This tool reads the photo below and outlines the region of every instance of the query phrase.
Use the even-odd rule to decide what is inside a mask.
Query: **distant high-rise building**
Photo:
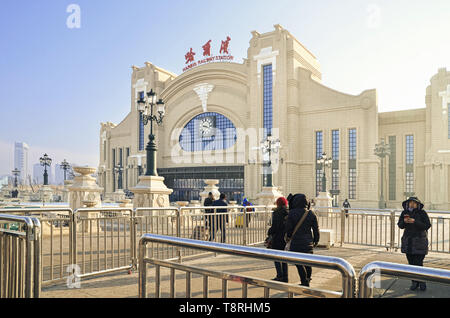
[[[33,178],[32,180],[34,184],[43,184],[44,182],[43,173],[44,175],[44,167],[42,166],[38,163],[33,165]],[[49,184],[53,184],[54,182],[53,175],[52,166],[48,167],[47,166],[48,180]]]
[[[62,169],[60,164],[55,164],[55,177],[54,181],[56,185],[64,185],[64,170]],[[68,171],[66,174],[66,179],[68,176]]]
[[[29,173],[28,168],[28,155],[29,147],[26,143],[20,142],[15,142],[14,161],[14,167],[12,168],[20,170],[20,173],[18,177],[18,182],[21,184],[26,184]]]

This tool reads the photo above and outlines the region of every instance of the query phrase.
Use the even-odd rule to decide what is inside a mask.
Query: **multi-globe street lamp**
[[[50,167],[52,162],[52,159],[47,156],[49,155],[45,154],[44,155],[44,156],[40,158],[40,163],[44,168],[44,185],[48,185],[48,178],[47,167]]]
[[[156,166],[156,156],[157,148],[155,140],[155,136],[153,130],[153,122],[159,125],[162,125],[165,114],[165,105],[162,99],[157,100],[156,94],[153,89],[144,96],[140,96],[140,98],[137,102],[138,106],[138,110],[141,114],[144,126],[146,126],[150,121],[150,129],[149,142],[146,147],[147,157],[147,167],[146,176],[158,176]],[[157,115],[155,115],[154,110],[155,105],[157,108]]]
[[[273,180],[272,157],[272,153],[278,153],[281,146],[280,139],[273,137],[270,132],[265,139],[260,142],[261,146],[260,147],[263,153],[263,155],[267,155],[267,160],[264,161],[263,166],[265,171],[264,186],[267,187],[273,187]]]
[[[381,160],[381,178],[380,176],[381,191],[379,203],[379,207],[380,209],[384,209],[386,208],[386,204],[384,196],[384,161],[386,157],[386,156],[390,156],[392,152],[390,145],[385,143],[385,139],[383,138],[380,143],[375,146],[374,154],[380,158]]]
[[[14,177],[14,187],[17,188],[18,186],[18,177],[20,174],[20,170],[18,170],[17,168],[13,170],[12,173]]]
[[[60,168],[63,169],[64,173],[64,181],[66,181],[66,173],[68,169],[69,171],[70,165],[66,160],[65,158],[64,161],[60,164]]]
[[[332,158],[328,157],[326,153],[324,152],[321,157],[317,160],[317,164],[322,166],[323,173],[322,180],[322,192],[327,192],[326,187],[326,168],[328,168],[332,166],[332,162],[333,162]]]

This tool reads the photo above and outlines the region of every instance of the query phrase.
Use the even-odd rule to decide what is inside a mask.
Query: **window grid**
[[[414,186],[415,188],[414,179],[414,137],[413,135],[410,135],[406,136],[406,192],[410,194],[415,192],[414,191]]]
[[[412,172],[407,172],[406,175],[406,192],[410,194],[410,193],[414,193],[414,173]]]
[[[335,190],[339,190],[339,169],[333,169],[332,172],[332,189]]]
[[[184,128],[179,139],[180,145],[183,150],[190,152],[195,152],[219,150],[223,150],[232,147],[236,143],[237,137],[236,129],[232,122],[226,117],[217,113],[208,112],[199,115],[192,119]],[[202,118],[206,118],[207,117],[215,117],[216,129],[216,134],[210,137],[204,138],[199,131],[199,124]],[[217,134],[218,130],[221,132]]]
[[[391,149],[391,153],[389,157],[389,200],[396,200],[396,177],[397,179],[396,172],[396,137],[394,136],[390,136],[389,139],[389,144]]]
[[[356,148],[357,148],[356,129],[350,129],[349,132],[349,160],[356,160],[357,154]]]
[[[340,134],[339,130],[333,130],[332,133],[332,156],[333,160],[339,160],[340,150]]]
[[[317,160],[321,158],[323,153],[323,132],[321,131],[317,131],[316,134],[316,158]],[[323,173],[322,166],[316,163],[316,195],[319,195],[319,192],[322,192],[322,181]]]
[[[354,200],[356,199],[356,169],[350,169],[349,172],[349,199]]]
[[[323,170],[319,169],[316,169],[316,196],[318,196],[321,191],[322,193],[322,184]]]
[[[267,137],[267,134],[272,133],[273,123],[273,77],[272,64],[263,66],[263,119],[264,137]]]
[[[322,131],[318,131],[317,133],[316,131],[316,158],[317,160],[321,158],[323,154],[323,133]]]

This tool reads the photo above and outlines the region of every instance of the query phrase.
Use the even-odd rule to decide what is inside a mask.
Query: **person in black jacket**
[[[272,237],[272,249],[279,250],[285,250],[286,243],[284,239],[285,235],[285,229],[286,221],[288,214],[287,207],[288,203],[285,197],[280,197],[276,202],[277,208],[275,208],[272,217],[272,224],[268,231],[268,235]],[[272,279],[276,281],[288,282],[288,264],[286,263],[275,262],[275,266],[277,274],[276,278]]]
[[[401,246],[402,253],[406,254],[409,265],[422,266],[426,255],[428,254],[428,246],[429,244],[427,231],[431,228],[431,223],[427,213],[423,210],[424,206],[417,197],[412,197],[403,203],[403,211],[399,219],[398,225],[400,229],[405,229]],[[424,291],[427,289],[425,282],[412,281],[411,290],[416,290],[420,285],[420,290]]]
[[[203,205],[206,207],[212,206],[214,202],[214,198],[212,192],[210,192],[205,200]],[[205,224],[206,228],[208,228],[210,232],[210,236],[211,238],[212,217],[207,215],[206,217],[205,215]],[[215,210],[211,209],[205,209],[205,214],[213,214]]]
[[[217,209],[216,214],[212,219],[211,232],[210,241],[214,241],[214,238],[217,230],[221,230],[221,242],[224,243],[226,242],[226,225],[229,221],[228,216],[228,211],[225,207],[225,209]],[[215,207],[222,206],[228,206],[227,202],[226,201],[226,194],[222,193],[219,200],[214,201],[213,205],[211,205]]]
[[[320,239],[320,235],[317,217],[315,213],[310,210],[310,204],[304,194],[298,194],[294,196],[289,195],[288,199],[289,203],[289,212],[286,224],[286,233],[287,239],[291,241],[290,251],[295,252],[313,254],[313,249],[318,243]],[[309,287],[312,273],[312,268],[309,266],[297,265],[296,264],[301,281],[301,285]],[[303,223],[294,235],[293,233],[295,228],[305,213],[309,213],[308,214]]]

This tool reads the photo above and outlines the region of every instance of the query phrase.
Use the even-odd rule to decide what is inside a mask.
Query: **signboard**
[[[195,57],[197,54],[192,48],[185,54],[185,59],[187,66],[183,68],[183,72],[184,72],[200,65],[209,63],[214,62],[220,62],[233,61],[234,57],[229,53],[229,46],[231,39],[228,35],[226,40],[221,42],[221,46],[220,48],[219,55],[215,55],[211,56],[211,46],[212,40],[210,40],[202,46],[203,52],[203,58],[196,61]]]

